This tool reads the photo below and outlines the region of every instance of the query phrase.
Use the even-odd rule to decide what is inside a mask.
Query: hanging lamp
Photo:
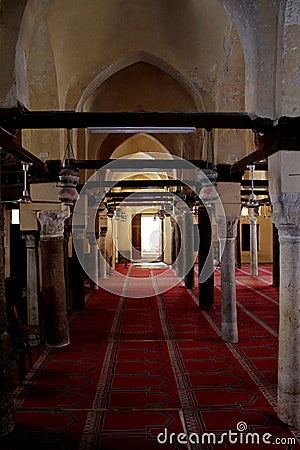
[[[165,218],[165,211],[162,209],[161,209],[157,212],[157,216],[160,220],[164,220]]]
[[[114,217],[116,208],[114,204],[108,204],[107,207],[107,217],[111,219]]]
[[[27,163],[23,163],[22,165],[23,171],[24,183],[24,187],[21,198],[17,201],[20,203],[24,204],[28,204],[32,203],[32,200],[30,196],[29,192],[27,188],[27,173],[31,164]]]
[[[206,143],[207,151],[206,150],[207,156],[206,154],[207,160],[207,167],[202,169],[203,173],[205,174],[209,181],[213,186],[215,186],[217,179],[218,174],[217,169],[215,163],[214,139],[213,135],[213,132],[210,128],[210,130],[207,130],[206,136],[207,135]],[[211,166],[209,167],[208,163],[208,159],[212,160],[211,161]]]
[[[217,169],[215,163],[214,145],[214,141],[213,137],[212,130],[208,130],[207,132],[206,147],[207,151],[206,152],[207,163],[207,167],[200,170],[205,174],[204,180],[200,173],[200,179],[201,189],[199,195],[200,199],[205,203],[209,204],[214,202],[218,199],[218,195],[215,187],[218,175]],[[211,161],[210,167],[208,159],[212,160]]]
[[[79,196],[77,191],[76,186],[79,180],[78,171],[75,165],[75,158],[73,148],[71,143],[70,130],[71,129],[67,129],[67,145],[65,150],[64,157],[62,163],[62,168],[59,173],[59,178],[61,185],[62,189],[59,191],[58,196],[59,200],[66,205],[72,206],[77,200]]]
[[[256,199],[256,195],[254,193],[254,175],[255,165],[253,164],[254,165],[249,165],[246,167],[250,170],[251,178],[251,193],[249,197],[249,201],[247,203],[247,207],[250,208],[256,208],[260,205],[259,204]]]

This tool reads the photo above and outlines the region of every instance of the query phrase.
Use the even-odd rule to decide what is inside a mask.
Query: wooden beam
[[[276,138],[275,133],[266,133],[264,136],[263,142],[257,150],[251,153],[238,161],[232,165],[230,170],[231,174],[234,174],[244,172],[247,168],[247,166],[263,160],[267,158],[278,151]]]
[[[11,133],[4,128],[0,127],[0,145],[4,151],[12,155],[21,161],[33,164],[37,168],[45,172],[47,171],[46,166],[43,161],[42,161],[37,157],[24,148],[15,141],[16,137]]]
[[[119,158],[121,159],[97,160],[76,160],[75,166],[80,169],[100,169],[104,167],[108,164],[115,163],[106,169],[124,171],[122,170],[141,171],[152,169],[156,171],[172,169],[187,169],[192,170],[196,167],[202,169],[207,168],[207,166],[212,167],[213,164],[202,160],[187,160],[178,158],[164,159],[133,159]]]
[[[255,188],[264,188],[262,187],[268,188],[268,180],[260,180],[254,179],[253,182]],[[252,183],[251,180],[242,180],[241,182],[241,186],[244,187],[248,187],[250,188]]]
[[[69,129],[76,128],[101,127],[190,127],[210,129],[214,128],[233,129],[254,129],[262,132],[273,129],[273,120],[269,118],[264,118],[243,112],[205,112],[201,113],[197,112],[87,112],[65,111],[31,111],[14,108],[10,114],[0,112],[0,120],[5,127],[9,129],[41,129],[62,128]]]
[[[160,179],[156,180],[130,180],[124,179],[126,180],[121,180],[116,182],[114,181],[89,181],[88,185],[91,188],[99,188],[99,189],[104,187],[109,188],[119,187],[123,188],[142,189],[162,188],[174,186],[176,187],[180,186],[184,186],[187,184],[191,185],[195,184],[195,180],[183,180],[185,181],[177,180],[164,180]],[[80,186],[79,189],[82,187],[84,186]]]

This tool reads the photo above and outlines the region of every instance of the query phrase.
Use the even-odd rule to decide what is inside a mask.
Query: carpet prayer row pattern
[[[220,272],[215,273],[215,310],[202,312],[196,304],[197,289],[190,293],[180,284],[168,290],[168,285],[175,275],[171,269],[153,269],[130,266],[118,270],[127,277],[119,277],[115,272],[107,282],[118,286],[119,296],[101,288],[90,297],[83,312],[70,314],[71,345],[60,349],[46,348],[29,373],[25,384],[14,391],[16,429],[0,443],[0,449],[7,450],[24,448],[50,450],[128,450],[213,449],[270,448],[262,439],[267,433],[272,444],[277,437],[282,442],[275,447],[281,449],[300,448],[299,434],[276,419],[277,348],[278,328],[278,290],[271,286],[271,274],[268,266],[260,266],[259,278],[250,277],[248,265],[237,271],[237,293],[239,340],[238,344],[225,344],[220,337]],[[252,434],[248,438],[251,444],[244,441],[247,432]],[[291,438],[297,440],[293,446]]]

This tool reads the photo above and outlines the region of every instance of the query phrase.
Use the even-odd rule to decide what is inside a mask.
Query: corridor
[[[174,272],[169,268],[161,269],[119,264],[116,270],[106,282],[118,286],[119,294],[101,288],[97,291],[86,289],[87,304],[84,310],[69,312],[70,345],[57,349],[48,347],[39,355],[23,386],[16,386],[14,393],[16,425],[14,431],[1,440],[1,449],[8,450],[23,448],[53,450],[185,449],[230,449],[233,444],[228,435],[229,429],[236,432],[234,449],[245,448],[245,432],[252,432],[249,448],[265,448],[276,440],[278,449],[297,449],[300,443],[299,432],[288,427],[276,418],[278,322],[278,289],[271,286],[271,265],[259,265],[259,278],[251,277],[247,263],[236,270],[239,341],[236,345],[221,341],[220,272],[215,270],[215,309],[202,312],[197,305],[197,291],[188,291],[180,284],[167,291],[169,283],[174,284]]]

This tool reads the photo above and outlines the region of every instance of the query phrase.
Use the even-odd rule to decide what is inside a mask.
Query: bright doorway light
[[[20,218],[19,209],[12,209],[11,212],[11,224],[18,225],[20,224]]]
[[[154,220],[154,217],[152,216],[143,215],[141,218],[141,241],[142,257],[151,260],[156,260],[160,257],[161,253],[161,220]]]

